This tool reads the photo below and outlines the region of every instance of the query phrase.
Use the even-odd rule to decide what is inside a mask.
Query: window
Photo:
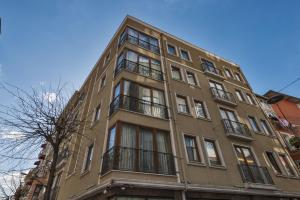
[[[198,150],[197,145],[196,137],[190,136],[185,135],[185,137],[184,135],[186,149],[189,161],[194,162],[200,162],[200,158]]]
[[[106,75],[104,75],[104,76],[101,80],[100,86],[101,88],[105,86],[106,82]]]
[[[99,104],[95,109],[94,116],[94,117],[93,121],[95,122],[95,121],[99,120],[100,116],[101,108]]]
[[[214,166],[218,166],[222,165],[222,164],[219,153],[217,148],[216,143],[214,140],[205,139],[204,141],[205,143],[205,147],[208,158],[210,165]]]
[[[172,78],[175,80],[182,80],[180,69],[172,66],[171,68],[172,72]]]
[[[271,130],[266,120],[261,119],[260,122],[261,122],[261,126],[263,130],[264,133],[269,136],[273,135]]]
[[[194,73],[190,72],[186,72],[187,76],[187,80],[190,85],[198,85],[196,83],[196,79]]]
[[[248,168],[250,166],[257,166],[257,163],[253,154],[250,148],[246,147],[238,146],[234,146],[235,151],[237,156],[238,162],[242,165],[247,167]],[[251,168],[247,169],[250,171],[251,171]],[[253,172],[256,173],[256,170]]]
[[[186,97],[185,97],[178,95],[176,97],[177,102],[177,106],[178,112],[183,113],[189,113],[189,108],[188,106]]]
[[[244,97],[241,91],[240,90],[236,90],[235,92],[237,97],[239,101],[245,101]]]
[[[260,132],[260,130],[255,118],[251,116],[248,116],[248,119],[252,129],[254,132]]]
[[[131,28],[127,27],[125,31],[121,34],[119,41],[119,46],[123,44],[125,41],[126,40],[131,43],[137,45],[156,53],[159,53],[159,44],[157,39],[155,38],[138,31],[135,30]]]
[[[175,46],[168,44],[167,47],[168,54],[176,56],[177,52],[176,54],[176,50]]]
[[[93,148],[94,146],[92,143],[88,148],[87,150],[85,162],[84,167],[84,171],[87,171],[90,167],[92,159]]]
[[[229,69],[225,68],[225,73],[228,78],[232,78],[233,77],[231,71]]]
[[[186,51],[181,49],[180,51],[181,55],[181,58],[185,60],[190,60],[189,53]]]
[[[168,133],[164,131],[152,128],[144,127],[126,123],[122,122],[118,122],[116,125],[118,130],[117,132],[114,126],[110,131],[108,139],[107,152],[103,157],[103,167],[115,167],[112,169],[117,169],[124,170],[144,172],[164,174],[173,174],[174,170],[173,168],[170,138]],[[119,151],[118,152],[118,156],[114,154],[115,150]],[[117,159],[112,159],[115,155]],[[103,170],[109,170],[108,168]]]
[[[110,114],[116,112],[119,108],[123,108],[123,109],[141,113],[143,114],[161,118],[168,118],[168,111],[165,105],[164,92],[153,88],[143,86],[131,81],[123,80],[121,82],[121,86],[117,85],[114,92],[114,98],[111,104],[110,110]]]
[[[287,157],[287,155],[283,154],[279,154],[279,158],[281,162],[281,163],[285,169],[287,174],[287,175],[291,176],[295,176],[295,172],[294,172],[292,167]]]
[[[282,174],[282,172],[275,157],[275,154],[272,152],[266,152],[267,157],[269,161],[272,166],[273,170],[277,173],[275,174]]]
[[[104,64],[107,64],[110,60],[110,51],[105,58],[105,60]]]
[[[196,100],[194,101],[195,107],[196,117],[199,118],[208,118],[205,108],[204,103]]]
[[[254,105],[256,105],[255,101],[251,95],[250,94],[246,94],[247,99],[249,104]]]
[[[236,80],[241,81],[242,81],[240,74],[236,72],[235,74],[234,72],[235,78]]]

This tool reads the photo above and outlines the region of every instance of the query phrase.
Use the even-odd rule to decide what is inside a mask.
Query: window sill
[[[187,165],[195,166],[200,167],[206,167],[206,164],[204,163],[199,162],[195,162],[187,161]]]
[[[171,79],[180,83],[184,83],[185,85],[185,83],[186,82],[181,79],[175,79],[173,78]]]
[[[176,112],[180,115],[187,116],[188,117],[192,117],[193,119],[193,116],[189,113],[178,112],[180,111]]]
[[[208,167],[211,168],[225,170],[227,170],[226,166],[222,165],[213,165],[209,164]]]
[[[180,57],[176,54],[172,54],[168,52],[167,53],[169,56],[178,57],[176,58]]]
[[[188,63],[192,63],[192,60],[185,59],[181,57],[180,56],[181,60],[188,62]]]
[[[211,122],[213,121],[209,118],[196,117],[196,119],[203,120],[204,121]]]
[[[200,86],[196,84],[196,85],[188,83],[189,87],[201,89],[201,87]]]
[[[107,172],[104,174],[102,176],[100,172],[100,175],[101,177],[106,176],[106,175],[114,172],[125,173],[137,174],[157,176],[164,177],[177,177],[177,175],[173,175],[161,174],[152,173],[140,172],[120,170],[111,170]]]

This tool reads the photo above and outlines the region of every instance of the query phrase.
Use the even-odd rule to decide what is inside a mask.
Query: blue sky
[[[51,82],[55,83],[60,79],[76,89],[81,85],[126,14],[134,16],[166,31],[239,64],[256,92],[261,94],[270,89],[278,90],[300,76],[300,1],[268,0],[244,0],[199,0],[195,1],[183,0],[120,1],[76,0],[29,0],[25,1],[9,0],[0,0],[0,15],[2,19],[2,33],[0,37],[0,80],[5,81],[26,88]],[[300,97],[300,81],[283,92]],[[6,97],[0,94],[3,102]]]

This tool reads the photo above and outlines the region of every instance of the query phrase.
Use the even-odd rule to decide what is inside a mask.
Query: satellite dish
[[[267,100],[267,103],[270,104],[274,104],[284,99],[284,95],[280,95],[282,94],[278,95],[272,97]]]

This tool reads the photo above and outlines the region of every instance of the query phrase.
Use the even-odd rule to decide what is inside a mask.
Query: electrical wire
[[[284,90],[294,84],[298,81],[300,80],[300,77],[299,77],[293,81],[289,83],[285,86],[279,90],[277,91],[280,92]]]

